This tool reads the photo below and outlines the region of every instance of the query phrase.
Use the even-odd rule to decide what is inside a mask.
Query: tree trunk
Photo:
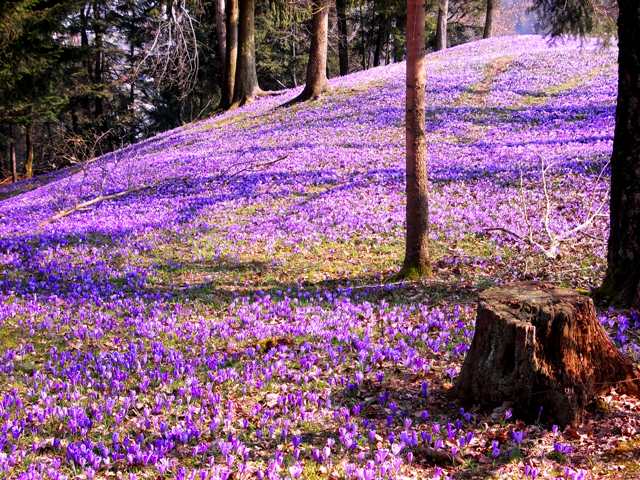
[[[226,46],[225,56],[222,103],[224,108],[230,108],[233,102],[234,95],[237,64],[238,52],[238,35],[239,7],[238,0],[226,0],[226,37],[225,48]]]
[[[498,0],[487,0],[486,13],[484,30],[483,34],[483,38],[489,38],[492,36],[493,24],[495,12],[497,5]]]
[[[343,76],[349,74],[349,59],[348,36],[347,2],[347,0],[336,0],[336,5],[338,21],[338,27],[339,43],[338,47],[339,53],[339,57],[340,75]]]
[[[128,33],[129,35],[129,67],[131,71],[135,71],[136,66],[134,37],[135,33],[130,29]],[[128,107],[131,113],[133,112],[135,107],[135,82],[136,80],[134,75],[131,75],[129,86],[129,90]],[[135,134],[131,131],[130,142],[133,143],[135,139]],[[135,15],[135,11],[133,9],[130,13],[132,17]]]
[[[95,47],[94,70],[94,83],[100,91],[95,97],[94,103],[95,109],[95,116],[100,117],[104,111],[104,106],[103,99],[101,95],[103,86],[104,74],[103,76],[104,64],[103,39],[103,29],[102,22],[103,20],[100,16],[100,10],[98,1],[93,1],[94,23],[94,43]]]
[[[437,24],[436,37],[436,50],[440,51],[447,48],[447,34],[448,12],[448,0],[440,0],[439,5]]]
[[[80,27],[81,51],[83,58],[83,63],[88,79],[86,83],[93,82],[93,65],[89,53],[88,24],[88,20],[87,16],[89,11],[90,5],[82,5],[80,12]],[[85,93],[80,98],[79,103],[84,115],[90,115],[90,99]],[[77,124],[77,120],[74,128],[74,132],[78,132]]]
[[[14,183],[18,181],[17,165],[16,152],[15,140],[11,137],[9,146],[10,152],[9,151],[11,166],[12,180]]]
[[[317,98],[328,88],[327,71],[328,29],[329,0],[313,0],[312,5],[313,12],[312,25],[312,36],[307,67],[306,82],[305,88],[301,93],[294,101],[304,101]]]
[[[378,15],[378,26],[374,53],[373,66],[376,67],[380,66],[381,62],[382,52],[384,44],[387,29],[385,24],[386,20],[383,15]]]
[[[226,36],[225,13],[225,0],[215,0],[215,22],[217,46],[217,52],[219,60],[218,64],[223,66],[225,65],[226,49]]]
[[[253,100],[260,91],[257,78],[255,55],[255,0],[240,0],[239,5],[238,54],[234,98],[234,104],[238,105],[242,105]]]
[[[616,118],[611,165],[610,228],[608,246],[608,267],[603,284],[597,293],[600,298],[620,306],[640,308],[640,112],[640,3],[633,0],[619,0],[618,37],[619,48],[618,87]]]
[[[34,152],[32,134],[32,124],[25,125],[25,143],[26,147],[25,166],[25,178],[33,178],[33,168]]]
[[[384,49],[385,53],[385,64],[388,65],[391,63],[391,46],[390,48],[391,40],[391,32],[387,30],[387,34],[385,40],[385,45]]]
[[[361,45],[362,65],[362,69],[365,70],[367,69],[367,48],[366,35],[366,31],[364,23],[363,2],[360,2],[359,7],[360,28],[361,34]]]
[[[399,62],[403,61],[404,57],[404,47],[403,43],[404,35],[404,29],[406,21],[402,16],[398,16],[395,21],[396,25],[396,30],[394,36],[393,44],[394,56],[394,61]]]
[[[464,403],[490,408],[512,401],[515,415],[529,421],[542,421],[563,426],[580,422],[585,408],[600,394],[615,386],[618,392],[636,395],[640,393],[639,373],[632,363],[618,351],[599,322],[591,299],[570,290],[537,283],[521,283],[487,290],[480,295],[474,337],[454,390]]]
[[[298,87],[297,70],[297,44],[296,46],[297,38],[297,34],[296,21],[291,22],[292,27],[291,44],[291,61],[290,65],[291,77],[293,87]]]
[[[4,179],[5,172],[9,172],[11,168],[10,165],[10,161],[9,142],[8,142],[3,146],[5,147],[0,163],[0,173],[3,177],[0,177],[0,181]]]
[[[406,194],[407,198],[406,213],[406,246],[403,272],[404,276],[421,276],[430,274],[430,263],[428,247],[428,187],[425,124],[425,102],[426,74],[425,51],[425,0],[407,0],[407,19],[406,30],[407,34],[406,101]]]

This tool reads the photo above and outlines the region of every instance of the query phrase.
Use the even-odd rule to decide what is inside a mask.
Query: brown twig
[[[287,154],[276,159],[264,162],[256,162],[247,164],[242,168],[236,171],[229,175],[230,171],[242,163],[239,162],[232,165],[224,172],[218,177],[224,179],[222,183],[224,185],[228,185],[233,178],[245,172],[250,171],[255,171],[254,168],[263,168],[271,166],[284,160],[288,158]]]
[[[484,228],[483,231],[488,233],[491,232],[501,232],[509,235],[523,242],[523,243],[530,244],[530,241],[522,236],[516,233],[505,228],[499,227],[493,227],[491,228]]]
[[[417,461],[426,461],[437,465],[448,464],[459,465],[463,463],[462,458],[458,455],[453,455],[447,451],[428,447],[422,447],[415,450],[415,454]]]

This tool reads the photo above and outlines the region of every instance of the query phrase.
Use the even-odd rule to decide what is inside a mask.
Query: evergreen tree
[[[67,16],[74,3],[69,1],[35,0],[15,0],[3,4],[0,8],[0,97],[0,124],[9,125],[10,158],[15,158],[16,135],[20,131],[24,131],[25,154],[24,163],[26,177],[32,176],[34,159],[33,152],[34,139],[33,132],[33,125],[54,120],[66,104],[68,92],[61,83],[62,67],[72,56],[72,48],[62,42],[63,19]],[[12,160],[13,178],[17,177],[17,160]]]

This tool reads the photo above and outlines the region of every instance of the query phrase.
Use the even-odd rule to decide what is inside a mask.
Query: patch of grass
[[[503,56],[495,59],[486,65],[483,78],[478,82],[472,85],[459,97],[455,103],[456,106],[470,106],[476,108],[481,108],[486,104],[486,100],[490,93],[493,82],[503,73],[507,71],[514,59],[509,56]]]
[[[0,351],[4,352],[10,349],[13,349],[19,346],[19,340],[22,334],[21,329],[8,324],[3,324],[5,325],[0,326]]]
[[[581,75],[575,76],[559,84],[550,87],[540,92],[523,96],[518,105],[527,107],[538,106],[545,104],[551,97],[557,96],[577,88],[601,74],[608,71],[612,66],[608,65],[606,66],[594,68],[585,75]],[[575,120],[579,120],[577,115]]]
[[[353,96],[364,93],[374,88],[380,88],[385,87],[386,81],[382,80],[374,81],[359,83],[358,85],[349,87],[340,87],[334,88],[329,91],[329,94],[334,96],[341,97],[348,97]]]
[[[322,473],[319,466],[311,462],[305,462],[304,469],[300,477],[304,480],[323,480],[331,478],[328,472]]]

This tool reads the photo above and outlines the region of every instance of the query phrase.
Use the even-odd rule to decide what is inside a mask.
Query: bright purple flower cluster
[[[399,478],[424,447],[463,457],[478,444],[498,463],[502,445],[485,440],[473,414],[453,409],[444,416],[433,408],[442,385],[455,377],[472,337],[472,308],[458,305],[390,304],[378,299],[403,285],[306,288],[298,283],[251,295],[235,292],[218,306],[163,288],[161,278],[189,263],[218,275],[224,262],[241,271],[243,255],[259,250],[281,262],[279,251],[308,252],[311,247],[363,240],[377,245],[401,240],[404,228],[403,63],[333,80],[334,93],[322,101],[291,109],[275,109],[298,92],[292,91],[158,136],[96,160],[81,172],[63,171],[48,177],[46,185],[0,202],[0,478],[95,478],[107,472],[130,472],[133,478],[223,479],[234,478],[304,478],[308,471],[360,480]],[[495,38],[429,56],[428,125],[433,237],[454,244],[496,225],[524,234],[528,226],[518,210],[521,180],[530,205],[529,220],[538,240],[543,242],[543,194],[539,172],[540,157],[553,162],[551,231],[560,232],[576,225],[608,192],[606,175],[599,177],[611,148],[615,95],[615,50],[568,41],[551,47],[539,37]],[[627,331],[640,323],[638,316],[608,313],[601,318],[627,352],[639,353]],[[54,214],[88,199],[128,190],[132,192],[48,223]],[[484,268],[486,258],[445,257],[441,264],[454,270],[462,260]],[[584,232],[603,239],[607,220],[599,219]],[[512,239],[495,235],[495,248],[521,249]],[[179,260],[162,256],[178,244],[188,252]],[[578,238],[597,259],[603,247]],[[495,78],[489,78],[496,62],[509,66]],[[526,436],[518,429],[510,440],[519,446]],[[535,479],[539,470],[527,464],[525,475]],[[581,471],[567,470],[565,478],[583,478]],[[477,87],[488,82],[493,86],[484,97]],[[433,468],[433,478],[446,478],[442,469]]]

